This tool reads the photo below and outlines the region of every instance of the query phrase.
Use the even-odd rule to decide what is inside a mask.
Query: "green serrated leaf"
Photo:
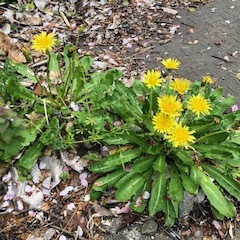
[[[107,166],[100,161],[99,162],[92,164],[89,168],[89,170],[93,172],[104,173],[109,172],[113,170],[115,170],[120,167],[116,166]]]
[[[27,169],[25,170],[30,171],[37,161],[39,156],[40,156],[44,147],[44,146],[40,141],[36,141],[26,150],[22,156],[18,161],[18,167],[22,169]]]
[[[123,177],[126,173],[126,171],[122,169],[119,169],[103,177],[101,177],[96,181],[95,181],[93,185],[93,189],[96,191],[100,191],[102,192],[111,187]]]
[[[19,63],[14,63],[14,67],[18,73],[22,75],[24,77],[26,77],[34,83],[37,83],[39,80],[37,76],[38,75],[35,75],[34,71],[25,64]]]
[[[140,150],[135,148],[136,149],[131,149],[124,152],[119,152],[115,154],[109,156],[105,158],[105,159],[98,163],[96,164],[101,164],[102,167],[106,166],[107,167],[121,165],[128,162],[137,157],[141,154],[141,152]],[[91,166],[90,168],[91,172],[93,168]]]
[[[238,167],[240,166],[240,157],[239,159],[240,153],[240,147],[233,144],[225,142],[224,143],[216,145],[214,144],[209,145],[201,144],[195,144],[194,146],[198,152],[199,152],[206,158],[208,158],[214,160],[227,161],[225,162],[231,166]],[[225,160],[227,159],[228,161]]]
[[[50,52],[49,54],[48,69],[49,77],[52,81],[56,81],[54,80],[60,77],[60,71],[59,66],[58,55],[56,53]]]
[[[174,208],[171,202],[167,201],[166,202],[166,207],[165,211],[164,211],[166,215],[165,222],[166,226],[170,227],[174,225],[176,217],[174,210]]]
[[[206,195],[211,204],[220,214],[225,216],[228,217],[234,217],[236,212],[235,211],[234,205],[224,197],[218,187],[213,183],[209,177],[208,177],[202,172],[197,168],[196,169],[195,174],[197,174],[198,175],[199,183],[203,191]]]
[[[142,197],[145,191],[150,192],[151,188],[152,178],[151,180],[152,171],[149,171],[149,175],[144,178],[146,178],[146,182],[144,184],[136,193],[133,197],[133,201],[130,203],[130,207],[134,212],[141,213],[144,211],[147,205],[148,201],[148,199],[145,199]],[[140,204],[138,200],[139,200],[140,197],[141,199]]]
[[[191,157],[192,154],[193,156],[193,152],[191,151],[187,151],[189,152],[182,150],[178,150],[176,154],[172,156],[172,155],[170,156],[174,159],[176,158],[175,155],[183,162],[183,164],[191,166],[195,164],[194,163]]]
[[[151,192],[151,197],[149,201],[148,207],[150,216],[154,216],[157,212],[163,210],[165,206],[166,199],[167,187],[166,172],[162,172],[161,174],[159,173],[158,172]]]
[[[140,174],[136,174],[128,181],[127,185],[121,186],[118,189],[116,193],[116,198],[121,201],[126,201],[130,199],[144,183],[145,182],[145,178]]]
[[[179,205],[183,198],[184,193],[183,189],[183,185],[176,167],[174,164],[171,164],[170,167],[170,177],[171,175],[169,182],[168,191],[168,195],[170,196],[172,204],[173,205],[176,216],[178,216],[178,211]]]
[[[198,191],[199,185],[191,179],[189,175],[185,172],[181,170],[180,169],[180,174],[182,181],[183,186],[184,188],[188,193],[196,195]]]
[[[135,161],[132,167],[132,171],[136,172],[140,172],[140,173],[144,172],[149,169],[151,169],[153,163],[156,157],[153,155],[148,155],[150,156],[145,156],[140,158]]]
[[[84,56],[84,57],[80,59],[80,62],[83,69],[85,73],[86,74],[87,74],[89,70],[93,63],[93,58],[90,56]]]
[[[118,189],[119,188],[122,186],[127,185],[129,180],[137,173],[133,171],[132,171],[128,173],[124,176],[117,182],[115,183],[114,187]]]
[[[112,69],[108,70],[108,71],[104,73],[104,78],[102,78],[101,83],[108,86],[112,86],[111,85],[122,77],[122,72],[120,70],[116,69]]]
[[[166,170],[166,163],[165,158],[167,157],[163,154],[159,155],[153,165],[153,169],[159,172],[160,173],[164,173]]]
[[[213,166],[208,164],[202,164],[203,169],[213,178],[227,191],[233,196],[237,198],[238,202],[240,199],[240,183],[236,181],[230,177],[225,175],[219,171]]]

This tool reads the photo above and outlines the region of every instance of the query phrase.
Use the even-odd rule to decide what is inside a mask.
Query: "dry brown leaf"
[[[12,41],[12,39],[4,33],[0,32],[0,53],[3,55],[8,55],[8,56],[13,62],[20,63],[25,63],[26,61],[26,59],[24,55]]]

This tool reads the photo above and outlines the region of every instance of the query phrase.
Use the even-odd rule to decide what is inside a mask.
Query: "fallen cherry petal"
[[[80,182],[81,180],[81,185],[87,187],[88,185],[88,183],[86,179],[88,175],[86,172],[84,172],[79,175]]]
[[[232,112],[236,112],[238,109],[238,105],[234,104],[231,108]]]
[[[128,202],[128,204],[127,202],[123,208],[121,208],[121,212],[124,213],[131,213],[130,204],[130,202]]]
[[[67,187],[62,191],[58,194],[61,196],[66,196],[69,192],[73,190],[75,188],[73,186],[69,186]]]
[[[9,201],[4,201],[1,207],[1,209],[9,206]]]
[[[83,231],[81,227],[79,226],[78,225],[77,232],[78,237],[82,237],[84,232]]]
[[[29,195],[30,193],[31,195],[34,190],[34,187],[29,186],[31,185],[26,185],[25,188],[25,192]]]
[[[8,182],[11,180],[12,176],[10,170],[7,174],[2,177],[2,181],[7,183]]]
[[[63,235],[62,234],[59,238],[59,240],[67,240],[67,238]]]
[[[75,204],[74,203],[70,203],[67,205],[67,209],[71,211],[74,209],[75,209]]]
[[[19,211],[23,210],[23,204],[21,200],[18,200],[17,202],[18,210],[21,210]]]
[[[51,191],[50,189],[43,187],[42,190],[43,195],[45,196],[49,196]]]
[[[36,216],[36,212],[32,210],[30,210],[29,212],[28,210],[28,215],[31,217],[35,217]]]
[[[5,195],[4,198],[4,200],[10,200],[14,199],[15,195],[15,192],[11,189],[9,189]]]
[[[90,194],[86,194],[88,195],[85,195],[84,200],[86,202],[90,200]]]

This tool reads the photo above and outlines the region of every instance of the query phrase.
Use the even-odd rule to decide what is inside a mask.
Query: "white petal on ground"
[[[11,180],[12,176],[11,172],[9,171],[7,174],[2,177],[2,181],[7,183],[8,182]]]
[[[23,202],[21,200],[17,200],[18,211],[19,209],[20,211],[23,210]]]
[[[48,1],[40,0],[34,0],[34,3],[39,10],[42,11],[43,11]]]
[[[65,235],[61,235],[59,238],[59,240],[67,240],[66,236]]]
[[[51,176],[49,176],[42,182],[42,186],[47,189],[51,189]]]
[[[39,164],[39,167],[41,170],[46,169],[47,165],[46,163],[41,161]]]
[[[63,172],[64,164],[62,164],[62,161],[55,156],[50,157],[46,156],[45,156],[41,158],[40,157],[40,161],[46,164],[46,169],[49,169],[51,173],[52,179],[53,180],[51,184],[51,189],[58,185],[61,181],[62,180],[61,177],[60,177]]]
[[[84,172],[79,175],[80,182],[81,180],[81,185],[86,187],[87,185],[88,187],[88,183],[86,179],[88,175],[86,172]]]
[[[10,201],[4,201],[2,204],[1,209],[8,207],[10,203],[8,202]]]
[[[85,203],[86,202],[90,200],[90,194],[86,194],[84,198]]]
[[[32,169],[31,171],[32,179],[32,180],[35,184],[40,182],[41,172],[38,165],[39,164],[35,164]]]
[[[72,102],[70,103],[70,107],[71,107],[73,111],[79,111],[80,108],[79,105],[74,102]]]
[[[69,186],[67,187],[62,191],[58,194],[61,196],[65,196],[71,191],[73,191],[74,187],[73,186]]]
[[[4,197],[4,199],[5,201],[14,199],[15,195],[16,196],[14,191],[11,186],[8,186],[8,190]]]
[[[0,31],[7,35],[10,34],[11,30],[11,25],[9,23],[5,23],[0,29]]]
[[[130,204],[130,202],[128,202],[128,204],[127,202],[123,208],[121,208],[121,212],[124,213],[131,213]]]
[[[162,10],[166,13],[173,14],[171,15],[175,15],[179,12],[178,11],[170,8],[162,7]]]
[[[12,23],[14,22],[13,12],[9,10],[8,10],[4,12],[2,16],[3,17],[4,17]]]
[[[81,173],[81,172],[88,164],[86,160],[76,155],[71,159],[67,156],[69,156],[69,153],[68,152],[64,152],[60,151],[61,158],[63,162],[64,162],[70,167],[74,170],[80,173]]]
[[[74,203],[70,203],[67,205],[67,209],[71,211],[74,209],[75,209],[75,204]]]
[[[39,208],[44,198],[42,191],[39,190],[41,189],[36,188],[32,193],[30,196],[26,194],[23,194],[20,196],[24,202],[28,204],[30,208]]]
[[[32,194],[35,188],[35,186],[26,185],[25,188],[25,192],[28,194]]]
[[[36,212],[32,210],[30,210],[29,212],[28,210],[28,215],[31,217],[35,217],[36,216]]]
[[[78,225],[77,232],[78,238],[79,238],[83,236],[83,231],[81,227],[79,226]]]
[[[49,196],[51,192],[51,190],[43,187],[42,190],[43,195],[45,196]]]

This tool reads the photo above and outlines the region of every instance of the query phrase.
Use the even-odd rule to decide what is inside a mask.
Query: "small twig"
[[[43,60],[34,64],[32,64],[33,69],[35,67],[37,67],[43,65],[44,65],[49,61],[46,59]]]
[[[50,225],[51,227],[55,229],[60,231],[61,232],[60,235],[63,233],[64,233],[74,238],[75,238],[75,235],[72,233],[66,230],[64,229],[66,228],[63,229],[59,227],[54,225]],[[61,236],[57,237],[58,238]]]
[[[68,27],[70,27],[70,23],[65,15],[62,11],[59,11],[64,21]]]
[[[148,51],[151,49],[155,48],[155,46],[151,46],[141,51],[131,55],[131,56],[124,58],[126,59],[130,59],[138,55]]]
[[[233,61],[229,61],[223,58],[218,56],[212,55],[211,57],[215,58],[228,63],[233,63]]]
[[[56,239],[60,239],[59,238],[63,232],[66,232],[66,229],[72,220],[78,209],[79,208],[76,208],[71,217],[63,229],[61,229],[61,231],[59,235],[58,235]],[[72,235],[73,237],[75,236],[73,235]]]

